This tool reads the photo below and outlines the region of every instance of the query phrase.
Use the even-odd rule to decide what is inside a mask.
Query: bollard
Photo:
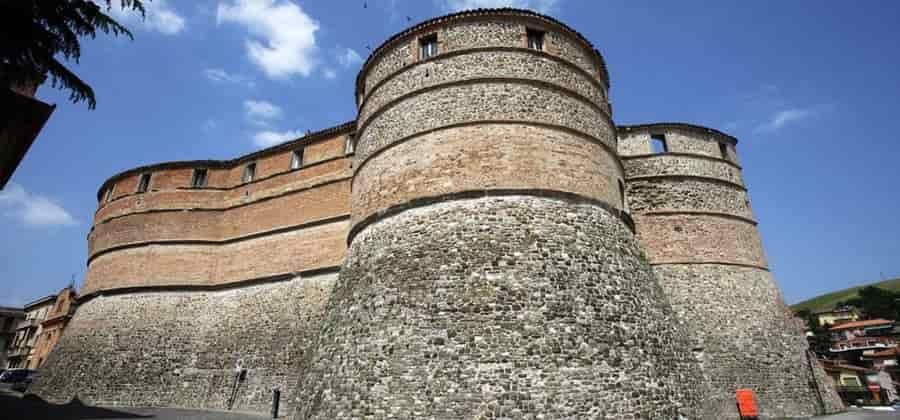
[[[273,419],[278,417],[279,406],[280,394],[280,390],[277,386],[272,388],[272,403],[271,414]]]

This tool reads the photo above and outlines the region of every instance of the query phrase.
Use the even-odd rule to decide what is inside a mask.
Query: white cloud
[[[283,115],[282,109],[276,105],[264,100],[246,100],[243,104],[246,118],[251,122],[258,125],[266,125],[273,120],[280,119]]]
[[[288,141],[296,139],[304,135],[298,130],[289,130],[284,132],[264,131],[256,133],[253,137],[254,144],[260,147],[269,147]]]
[[[21,185],[10,183],[4,190],[0,191],[0,208],[5,209],[7,215],[20,219],[27,226],[37,227],[54,226],[67,226],[76,225],[77,221],[61,206],[49,198],[27,192]]]
[[[332,68],[324,68],[323,71],[323,76],[327,79],[332,80],[336,78],[337,76],[337,72]]]
[[[249,59],[262,69],[270,79],[285,79],[298,74],[305,77],[310,75],[318,63],[315,33],[319,28],[319,23],[303,12],[300,6],[288,0],[233,0],[218,4],[217,13],[217,23],[235,23],[243,26],[253,37],[245,40],[245,46]]]
[[[174,35],[183,31],[186,26],[185,19],[172,7],[168,4],[166,0],[154,0],[150,2],[143,2],[146,14],[142,22],[139,12],[129,9],[123,10],[118,2],[114,1],[111,9],[111,13],[116,19],[126,23],[139,25],[143,30],[155,31],[167,35]]]
[[[348,68],[354,65],[362,63],[363,59],[356,51],[350,48],[346,48],[342,50],[339,49],[336,55],[337,60],[340,65],[346,68]]]
[[[792,109],[789,109],[778,112],[765,122],[757,126],[754,130],[755,133],[773,132],[778,130],[790,123],[809,118],[815,114],[813,109],[803,109],[796,108]]]
[[[494,8],[509,7],[535,10],[539,12],[546,13],[555,10],[559,0],[442,0],[444,10],[455,11],[482,8]]]
[[[231,74],[222,69],[213,68],[204,70],[204,74],[207,78],[209,80],[216,83],[231,84],[241,85],[250,88],[254,86],[254,81],[249,77],[236,74]]]

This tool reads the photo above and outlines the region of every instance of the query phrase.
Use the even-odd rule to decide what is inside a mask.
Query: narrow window
[[[106,190],[105,199],[103,199],[107,202],[111,201],[113,194],[115,186],[115,184],[113,184]]]
[[[652,152],[655,154],[664,153],[668,153],[668,148],[665,136],[660,134],[651,135],[651,142]]]
[[[727,146],[724,142],[719,142],[718,144],[721,158],[724,159],[728,159],[728,151]]]
[[[528,48],[541,51],[543,49],[545,32],[532,29],[527,29],[527,44]]]
[[[251,162],[245,166],[242,179],[244,183],[248,183],[253,181],[255,177],[256,167],[256,162]]]
[[[303,167],[303,162],[304,148],[302,147],[297,149],[292,152],[292,157],[290,167],[290,169],[297,169]]]
[[[350,154],[354,153],[355,149],[355,140],[353,136],[349,134],[346,138],[345,149],[345,154]]]
[[[194,188],[201,188],[206,186],[207,182],[208,170],[205,168],[197,168],[199,169],[194,169],[192,177],[191,186]]]
[[[437,34],[433,34],[420,38],[420,60],[424,60],[432,57],[437,55],[438,49],[437,38]]]
[[[625,193],[625,187],[623,182],[620,178],[618,181],[618,185],[620,194],[621,202],[621,206],[622,210],[627,211],[628,211],[626,202]]]
[[[147,191],[148,190],[151,177],[151,173],[144,173],[140,175],[137,191],[139,193],[143,193]]]

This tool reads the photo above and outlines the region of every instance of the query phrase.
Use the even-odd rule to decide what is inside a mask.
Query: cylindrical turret
[[[690,329],[694,351],[700,360],[711,393],[702,410],[714,418],[736,418],[734,394],[737,389],[750,388],[755,392],[763,418],[799,417],[812,415],[822,410],[822,401],[811,381],[815,362],[807,359],[807,343],[788,323],[787,312],[779,290],[769,271],[735,151],[736,138],[715,130],[678,122],[619,127],[619,151],[626,169],[627,203],[634,218],[638,238],[656,272],[673,307]]]
[[[550,418],[675,418],[682,409],[696,405],[693,363],[684,335],[675,332],[674,317],[632,234],[630,217],[622,210],[623,167],[616,155],[616,137],[607,99],[608,81],[603,60],[583,37],[551,18],[524,11],[502,9],[465,12],[430,20],[398,34],[376,49],[363,67],[356,86],[359,110],[348,256],[332,298],[316,351],[301,370],[301,388],[307,390],[298,406],[298,418],[394,417],[399,418],[521,418],[539,413]]]

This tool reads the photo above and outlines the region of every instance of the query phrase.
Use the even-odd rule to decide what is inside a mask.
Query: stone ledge
[[[625,182],[644,180],[667,178],[670,179],[694,179],[725,184],[734,187],[743,191],[747,191],[745,186],[724,179],[698,175],[670,174],[661,174],[657,175],[644,175],[625,178]]]
[[[163,285],[141,286],[124,287],[95,290],[83,295],[79,296],[79,305],[100,296],[108,296],[126,294],[161,292],[190,292],[219,291],[252,286],[262,284],[293,280],[297,277],[310,277],[319,275],[340,272],[340,266],[328,266],[314,268],[297,272],[292,272],[215,284],[203,285],[192,284],[176,285]]]
[[[631,155],[623,155],[619,157],[624,160],[647,159],[665,156],[688,157],[720,162],[728,164],[740,170],[744,169],[740,165],[730,160],[712,156],[697,153],[675,152],[666,152],[662,153],[641,154]]]

